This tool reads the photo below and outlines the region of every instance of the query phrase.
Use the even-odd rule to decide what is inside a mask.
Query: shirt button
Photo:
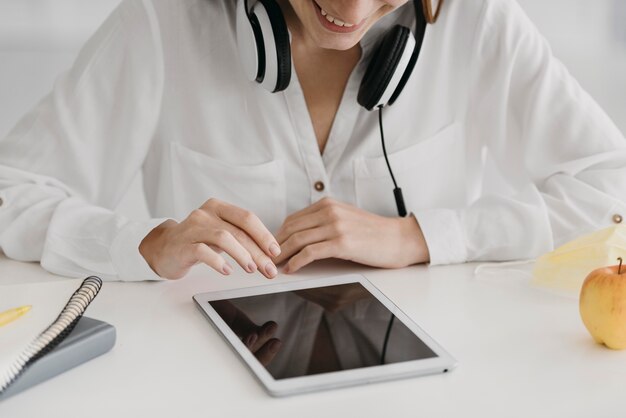
[[[612,219],[615,224],[619,224],[622,223],[623,219],[622,215],[618,214],[614,214]]]
[[[325,189],[325,186],[323,182],[322,181],[318,181],[314,183],[314,187],[316,191],[321,192]]]

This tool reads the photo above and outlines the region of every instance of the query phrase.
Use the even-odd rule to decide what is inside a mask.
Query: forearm
[[[139,240],[151,229],[163,220],[148,220],[144,222],[133,222],[124,217],[109,210],[89,204],[59,187],[43,183],[43,177],[29,181],[14,179],[11,185],[8,172],[0,167],[0,194],[3,202],[0,208],[0,247],[8,257],[22,261],[40,261],[44,268],[53,273],[73,277],[97,274],[107,280],[142,280],[158,278],[149,268],[138,252]]]

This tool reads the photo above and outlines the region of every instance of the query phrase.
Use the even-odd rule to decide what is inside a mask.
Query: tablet
[[[394,379],[448,372],[457,365],[455,359],[451,356],[364,277],[358,274],[337,277],[199,294],[193,297],[198,307],[252,371],[268,392],[274,397]]]

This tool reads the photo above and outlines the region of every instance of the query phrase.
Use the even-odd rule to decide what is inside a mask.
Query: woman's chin
[[[318,36],[314,37],[316,45],[321,48],[325,49],[342,51],[349,50],[359,43],[361,39],[361,36],[350,35],[318,34],[314,34]]]

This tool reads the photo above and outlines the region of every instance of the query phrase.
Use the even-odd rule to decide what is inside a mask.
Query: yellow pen
[[[10,309],[1,313],[0,314],[0,326],[3,326],[17,319],[26,313],[31,309],[31,305],[23,306],[16,308]]]

